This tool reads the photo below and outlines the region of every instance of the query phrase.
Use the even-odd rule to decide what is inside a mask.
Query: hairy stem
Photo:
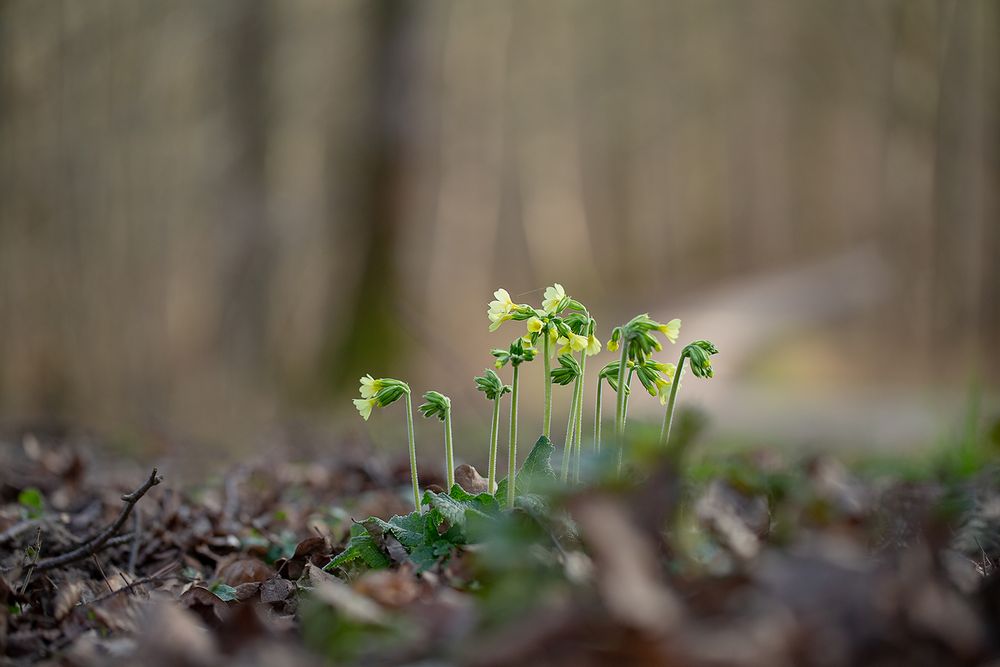
[[[510,415],[509,447],[507,501],[507,507],[513,507],[515,496],[516,468],[517,456],[516,450],[517,440],[517,413],[518,409],[519,367],[514,364],[513,369]]]
[[[624,406],[622,419],[623,425],[623,431],[627,423],[628,411],[630,397],[630,393],[626,392],[624,399]],[[626,380],[625,386],[630,388],[634,373],[634,368],[630,368]]]
[[[412,403],[410,394],[407,390],[406,395],[406,410],[409,451],[410,467],[412,487],[415,511],[421,513],[421,507],[418,476],[415,443],[412,409]]]
[[[617,455],[617,466],[618,472],[620,475],[622,466],[624,445],[624,431],[625,381],[627,358],[628,340],[622,340],[617,385],[615,432]]]
[[[566,434],[563,457],[561,465],[561,478],[563,482],[568,481],[570,461],[572,455],[573,445],[573,441],[576,423],[576,414],[577,406],[580,401],[580,379],[578,376],[574,383],[572,397],[568,414]]]
[[[446,413],[445,426],[446,473],[447,487],[449,492],[455,484],[454,470],[455,470],[453,450],[452,419],[450,405]]]
[[[597,389],[595,405],[594,432],[594,443],[595,451],[599,453],[601,449],[602,406],[602,387],[603,379],[599,376],[597,384]]]
[[[581,353],[580,363],[579,390],[576,409],[576,425],[575,432],[576,436],[574,480],[579,484],[580,478],[582,447],[583,407],[583,394],[585,386],[585,381],[586,359],[587,353],[584,349]]]
[[[551,437],[552,386],[550,352],[550,339],[548,331],[544,328],[542,332],[543,340],[544,385],[543,431],[543,435],[549,438]]]
[[[660,436],[660,442],[662,446],[666,446],[669,440],[677,394],[684,363],[687,357],[686,348],[680,355],[673,377]]]
[[[496,477],[496,464],[499,424],[500,395],[494,401],[492,417],[488,472],[488,493],[494,493]]]

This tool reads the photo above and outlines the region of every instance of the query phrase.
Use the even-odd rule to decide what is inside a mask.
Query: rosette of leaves
[[[427,511],[394,516],[387,520],[373,517],[355,523],[348,542],[343,551],[332,559],[323,569],[382,569],[390,566],[393,560],[390,550],[390,537],[402,547],[407,559],[421,572],[446,561],[463,545],[481,541],[507,513],[497,500],[507,494],[507,478],[499,482],[496,496],[485,492],[474,496],[455,484],[447,493],[424,492],[421,504],[429,507]],[[556,479],[550,462],[554,446],[543,435],[536,443],[516,477],[517,498],[514,506],[536,516],[545,511],[546,506],[539,492]]]

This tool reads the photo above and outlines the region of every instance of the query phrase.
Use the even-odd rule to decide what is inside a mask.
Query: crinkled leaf
[[[516,484],[516,495],[522,495],[532,492],[545,483],[554,481],[556,477],[551,464],[551,458],[555,448],[549,438],[541,436],[536,442],[517,475]],[[497,484],[496,498],[506,498],[508,481],[505,477]]]
[[[489,516],[481,508],[489,501],[482,500],[465,492],[456,485],[452,491],[455,496],[443,493],[433,493],[429,491],[425,491],[422,501],[436,511],[452,526],[461,528],[465,526],[467,514],[475,514],[482,517]]]
[[[344,550],[330,561],[324,568],[325,571],[335,567],[340,567],[359,560],[372,569],[382,569],[390,566],[390,558],[382,550],[376,542],[374,537],[366,531],[362,533],[353,535],[348,542]]]
[[[385,521],[377,517],[369,517],[363,524],[368,531],[373,534],[382,534],[387,532],[394,536],[405,548],[411,549],[426,543],[428,528],[427,516],[414,512],[407,515],[396,515]]]
[[[519,475],[524,475],[530,478],[543,477],[556,478],[551,464],[551,457],[554,451],[554,447],[549,438],[543,435],[536,442],[521,468]]]

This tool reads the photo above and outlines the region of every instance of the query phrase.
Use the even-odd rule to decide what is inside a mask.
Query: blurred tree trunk
[[[372,57],[369,95],[368,125],[363,132],[368,139],[358,163],[359,208],[353,215],[362,222],[351,231],[361,235],[361,259],[353,309],[346,319],[350,328],[339,344],[328,347],[325,366],[334,391],[346,390],[348,380],[364,372],[385,368],[401,354],[397,348],[402,340],[399,318],[391,310],[397,303],[397,240],[401,221],[405,216],[403,191],[409,171],[408,156],[413,139],[411,98],[412,70],[418,61],[418,54],[414,52],[416,3],[379,0],[369,3]],[[337,329],[343,323],[331,322],[328,328]]]
[[[232,135],[233,153],[223,187],[220,225],[225,229],[221,239],[222,262],[221,289],[217,347],[243,372],[265,371],[254,367],[264,356],[269,302],[265,297],[271,277],[272,241],[268,221],[266,166],[269,126],[270,92],[265,78],[271,49],[272,6],[268,0],[243,0],[234,5],[235,16],[227,25],[227,33],[222,37],[229,42],[224,70],[226,76],[225,109]]]
[[[950,7],[950,24],[944,48],[939,95],[934,188],[934,248],[931,280],[934,287],[931,331],[935,340],[956,343],[968,354],[980,348],[987,325],[988,304],[997,301],[997,283],[988,283],[995,270],[986,267],[997,264],[997,256],[990,253],[989,229],[996,227],[996,218],[986,218],[992,207],[988,200],[995,196],[989,184],[995,182],[997,124],[995,100],[987,99],[995,91],[996,21],[988,18],[995,4],[987,0],[958,1]]]

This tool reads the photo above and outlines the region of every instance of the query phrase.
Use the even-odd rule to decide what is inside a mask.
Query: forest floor
[[[559,450],[540,439],[524,464],[514,511],[487,494],[480,476],[464,467],[449,493],[430,475],[423,476],[423,513],[414,513],[406,461],[389,466],[353,455],[302,464],[272,459],[235,467],[210,482],[181,488],[152,470],[137,474],[101,460],[87,443],[25,436],[0,450],[0,664],[289,665],[351,664],[780,666],[785,665],[1000,665],[1000,464],[996,431],[918,463],[842,462],[827,456],[793,457],[765,447],[720,458],[670,457],[638,447],[623,479],[596,463],[584,466],[585,484],[559,484]]]

